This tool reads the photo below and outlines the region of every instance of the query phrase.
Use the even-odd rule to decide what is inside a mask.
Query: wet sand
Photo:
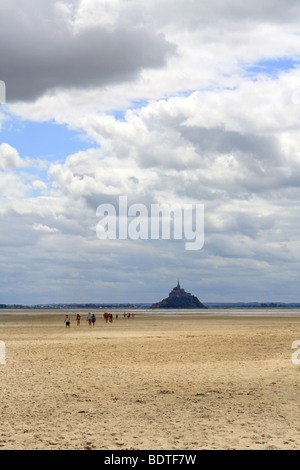
[[[300,366],[292,363],[292,343],[300,338],[300,311],[289,310],[272,313],[249,311],[208,311],[200,315],[170,315],[164,316],[136,312],[134,319],[123,318],[123,312],[111,323],[105,323],[101,313],[96,312],[97,320],[94,328],[86,322],[86,312],[82,312],[81,326],[77,327],[74,311],[20,313],[0,314],[0,339],[6,344],[6,365],[0,365],[1,402],[0,407],[0,449],[23,449],[190,450],[215,449],[300,449]],[[63,321],[67,312],[71,317],[71,328],[67,330]]]

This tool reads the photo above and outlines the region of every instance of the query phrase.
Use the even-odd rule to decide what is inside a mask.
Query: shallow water
[[[14,309],[0,309],[0,316],[5,315],[59,315],[80,313],[82,316],[86,315],[90,312],[100,316],[106,311],[113,314],[118,314],[121,319],[125,313],[134,313],[135,316],[141,315],[160,316],[179,316],[183,315],[196,316],[210,316],[215,315],[222,316],[226,315],[231,316],[254,317],[261,316],[280,317],[284,318],[289,317],[300,317],[300,308],[219,308],[197,309],[145,309],[131,309],[133,310],[94,308],[95,309],[79,308],[80,309],[63,307],[64,308],[36,308]]]

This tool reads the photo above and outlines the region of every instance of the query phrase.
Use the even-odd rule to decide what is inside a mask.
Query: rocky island
[[[197,297],[188,293],[180,287],[179,280],[177,286],[173,288],[168,297],[159,302],[152,304],[151,308],[154,309],[194,309],[198,309],[207,308],[201,303]]]

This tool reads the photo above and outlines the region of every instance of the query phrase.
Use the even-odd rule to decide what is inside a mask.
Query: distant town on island
[[[188,293],[180,287],[179,280],[177,286],[170,292],[168,297],[157,303],[152,304],[151,307],[153,309],[202,309],[207,307],[202,304],[197,297]]]
[[[125,310],[134,309],[196,309],[225,308],[300,308],[300,302],[292,302],[288,303],[284,302],[205,302],[205,305],[195,296],[182,289],[178,281],[177,286],[170,292],[168,297],[157,303],[111,303],[43,303],[30,305],[16,304],[0,304],[0,309],[86,309],[121,309]]]

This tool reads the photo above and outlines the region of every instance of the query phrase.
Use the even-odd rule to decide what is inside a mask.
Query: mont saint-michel
[[[183,288],[180,287],[179,280],[178,283],[169,294],[168,298],[166,298],[159,302],[152,304],[151,309],[166,309],[170,308],[177,309],[196,309],[207,308],[201,303],[197,297],[191,294],[186,292]]]

